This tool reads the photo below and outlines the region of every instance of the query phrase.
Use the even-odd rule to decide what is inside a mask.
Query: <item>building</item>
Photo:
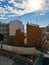
[[[21,32],[21,29],[17,29],[19,30],[16,30],[15,41],[16,45],[19,46],[23,46],[24,44],[24,32]]]
[[[7,44],[9,40],[8,41],[9,35],[9,24],[7,23],[1,23],[0,21],[0,34],[1,32],[4,36],[4,43],[6,43]]]
[[[46,28],[45,27],[41,27],[42,31],[42,42],[44,45],[46,38]]]
[[[46,44],[46,48],[49,48],[49,25],[47,26],[46,27],[46,41],[45,39]]]
[[[45,27],[41,27],[42,31],[42,42],[43,46],[42,44],[43,51],[47,51],[47,48],[49,48],[49,25]]]
[[[9,26],[9,30],[10,42],[12,45],[19,46],[23,46],[24,44],[24,25],[22,24],[23,23],[18,20],[14,20],[13,22],[10,22]]]
[[[10,36],[10,40],[12,44],[12,45],[17,46],[23,46],[24,44],[24,32],[21,32],[21,29],[17,29],[19,30],[16,30],[16,34],[14,36]]]
[[[49,32],[46,32],[46,41],[45,39],[46,44],[45,44],[47,49],[48,47],[49,49]]]
[[[27,43],[27,33],[25,31],[24,36],[24,45],[28,44]]]
[[[9,36],[10,40],[9,38],[9,44],[11,45],[15,45],[15,35],[11,36]]]
[[[46,50],[45,46],[46,48],[46,27],[41,27],[42,31],[42,48],[44,52]]]
[[[31,46],[39,48],[43,47],[42,46],[42,29],[37,25],[31,24],[27,24],[27,42],[28,46]]]
[[[17,20],[13,20],[15,21],[11,21],[9,25],[9,34],[10,36],[15,35],[17,29],[21,29],[21,32],[24,32],[24,26],[21,21]]]

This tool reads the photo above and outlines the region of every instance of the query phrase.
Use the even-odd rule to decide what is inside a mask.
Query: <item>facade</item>
[[[42,48],[44,52],[46,49],[46,27],[41,27],[42,31]]]
[[[47,26],[46,27],[46,47],[49,48],[49,25]]]
[[[15,45],[15,35],[11,36],[9,36],[10,39],[9,40],[10,44],[9,42],[10,45]]]
[[[21,32],[24,32],[24,26],[21,21],[17,20],[13,20],[15,21],[11,21],[9,25],[9,34],[10,36],[15,35],[17,29],[21,29]]]
[[[21,29],[17,29],[19,30],[16,30],[15,41],[16,45],[19,46],[23,46],[24,44],[24,32],[21,32]]]
[[[49,32],[46,32],[46,48],[49,48]]]
[[[24,44],[24,32],[20,32],[22,31],[19,29],[17,31],[16,29],[16,34],[14,36],[10,36],[10,40],[12,44],[12,45],[17,46],[23,46]]]
[[[46,52],[47,48],[49,48],[49,25],[45,27],[40,28],[42,29],[42,38],[43,48]]]
[[[25,31],[24,36],[24,45],[28,44],[27,43],[27,33]]]
[[[1,23],[0,21],[0,34],[1,32],[4,36],[4,43],[6,43],[10,40],[8,40],[9,36],[9,24],[7,23]]]
[[[9,32],[10,40],[10,44],[11,42],[13,46],[14,45],[19,46],[24,45],[24,26],[21,21],[17,20],[13,20],[15,21],[10,22],[9,27]]]
[[[44,45],[46,38],[46,28],[45,27],[41,27],[42,31],[42,42]]]
[[[41,48],[42,46],[42,29],[37,25],[33,25],[35,24],[31,25],[33,24],[27,24],[27,43],[29,46],[38,47],[36,48]]]

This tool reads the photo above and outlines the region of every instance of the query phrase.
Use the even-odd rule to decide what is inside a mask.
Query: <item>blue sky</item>
[[[36,24],[36,18],[37,20],[37,24],[39,24],[41,26],[45,26],[49,24],[49,0],[0,0],[0,21],[2,22],[6,22],[6,23],[11,21],[12,20],[17,20],[15,19],[21,20],[25,25],[27,22],[31,23]]]

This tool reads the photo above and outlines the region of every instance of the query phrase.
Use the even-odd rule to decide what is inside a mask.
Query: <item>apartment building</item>
[[[21,32],[24,32],[24,26],[21,21],[17,20],[13,20],[15,21],[11,21],[9,25],[9,34],[10,36],[15,35],[17,29],[21,29]]]
[[[42,48],[44,52],[46,49],[46,27],[41,27],[42,31]]]
[[[8,23],[4,23],[0,22],[0,34],[1,32],[4,36],[4,43],[8,44],[6,43],[8,43],[9,33],[9,24]]]
[[[20,46],[24,45],[24,26],[21,21],[17,20],[13,20],[15,21],[10,22],[9,26],[9,30],[10,42],[11,44],[16,46]]]
[[[49,25],[47,26],[46,27],[46,38],[45,43],[46,41],[46,47],[49,48]]]
[[[38,26],[40,25],[28,24],[27,25],[27,43],[29,46],[38,47],[36,48],[41,48],[42,46],[42,29]]]

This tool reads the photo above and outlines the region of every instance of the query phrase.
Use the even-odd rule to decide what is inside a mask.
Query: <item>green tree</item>
[[[4,36],[1,32],[0,35],[0,36],[1,48],[2,50],[2,41],[4,40]]]

